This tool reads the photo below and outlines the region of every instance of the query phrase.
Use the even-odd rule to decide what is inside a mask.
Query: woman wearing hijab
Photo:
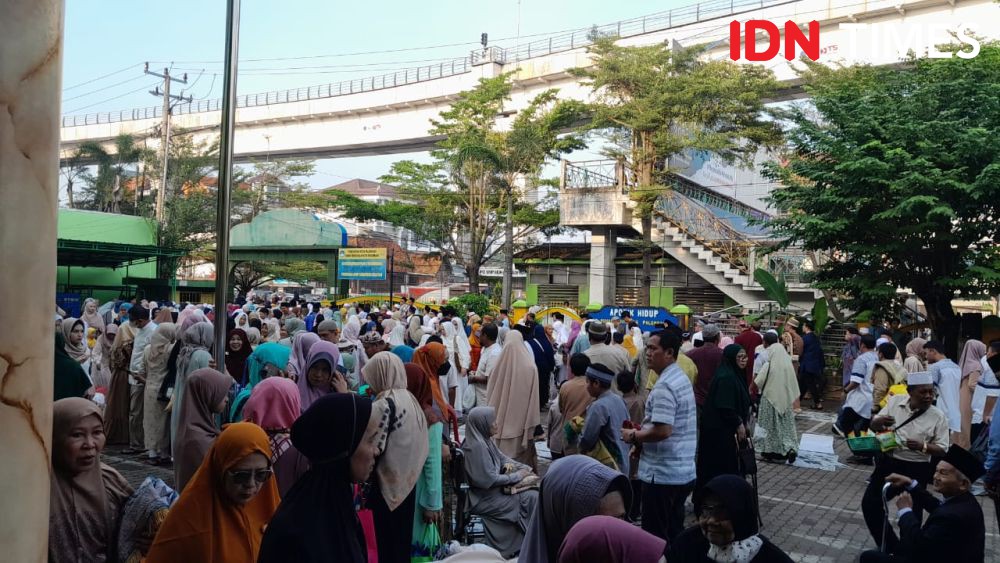
[[[756,444],[765,460],[774,461],[788,459],[789,463],[794,463],[799,442],[792,408],[795,398],[799,396],[799,389],[796,376],[791,360],[783,346],[779,344],[777,336],[772,333],[767,333],[764,338],[767,349],[767,359],[755,377],[754,382],[758,389],[763,389],[760,401],[758,423],[766,432],[766,436]]]
[[[401,360],[392,353],[378,353],[373,356],[364,368],[365,379],[375,396],[371,416],[380,418],[384,436],[380,438],[380,450],[375,471],[376,477],[366,502],[373,512],[378,546],[379,561],[409,563],[413,538],[412,533],[415,502],[415,486],[423,469],[429,450],[427,423],[422,407],[408,390],[405,368]]]
[[[133,491],[127,480],[114,469],[101,462],[101,453],[105,445],[104,424],[100,407],[91,401],[83,398],[74,397],[56,400],[52,407],[52,462],[49,517],[48,561],[52,563],[77,563],[81,561],[118,561],[116,548],[123,507]]]
[[[228,421],[238,421],[244,419],[243,412],[246,403],[250,397],[254,387],[262,381],[271,377],[284,377],[284,369],[287,365],[291,352],[289,348],[274,342],[268,342],[259,346],[248,356],[244,373],[244,380],[237,382],[241,388],[234,398],[231,404]]]
[[[905,348],[906,357],[904,361],[903,366],[907,373],[913,373],[927,371],[926,364],[924,360],[924,345],[927,341],[920,337],[912,339],[908,342]]]
[[[408,322],[408,326],[405,337],[405,344],[414,348],[418,347],[424,334],[421,317],[418,315],[413,315]]]
[[[213,325],[205,321],[193,324],[179,337],[181,345],[176,364],[177,368],[173,391],[168,407],[171,413],[171,439],[173,443],[177,439],[179,416],[179,407],[182,403],[186,392],[187,380],[194,371],[208,367],[213,358],[211,352],[214,341]]]
[[[487,403],[496,410],[497,442],[500,450],[509,457],[534,469],[536,462],[534,439],[534,431],[540,422],[538,392],[539,387],[537,369],[520,333],[512,330],[508,335],[487,385]]]
[[[92,351],[91,372],[91,378],[95,388],[103,388],[104,392],[106,393],[111,381],[111,371],[109,366],[110,352],[119,329],[118,325],[112,323],[105,328],[103,334],[99,336]]]
[[[360,341],[361,331],[361,323],[356,315],[351,315],[345,324],[338,345],[344,365],[347,370],[350,386],[355,389],[364,383],[362,379],[362,369],[367,359],[363,346]]]
[[[176,339],[177,325],[165,322],[158,325],[150,339],[150,343],[143,352],[143,359],[145,363],[146,383],[143,397],[144,401],[143,432],[145,447],[150,454],[150,463],[154,465],[164,465],[170,462],[171,453],[169,429],[169,414],[165,410],[166,402],[161,402],[159,391],[167,375],[169,357]]]
[[[258,345],[260,345],[262,339],[260,329],[255,327],[251,326],[245,330],[249,342],[251,350],[256,349]]]
[[[280,324],[278,320],[272,317],[266,320],[262,325],[261,330],[262,337],[265,342],[269,342],[278,343],[280,340]]]
[[[300,393],[301,404],[303,409],[308,409],[310,405],[320,397],[335,392],[348,392],[349,388],[345,378],[337,369],[340,352],[336,345],[325,341],[319,341],[311,346],[304,376],[299,378],[297,383]]]
[[[471,325],[471,331],[468,339],[470,346],[470,356],[471,360],[470,367],[470,372],[477,371],[483,348],[479,338],[480,337],[482,325],[478,323]]]
[[[176,490],[182,491],[202,462],[219,432],[216,422],[216,415],[224,412],[228,401],[228,392],[234,381],[230,376],[209,368],[202,368],[191,374],[188,383],[188,389],[178,408],[179,423],[176,438],[173,444],[174,466]]]
[[[412,530],[414,541],[424,537],[427,526],[436,526],[443,508],[442,454],[443,438],[443,415],[436,406],[431,385],[431,377],[416,363],[405,363],[405,368],[407,383],[407,390],[414,396],[421,408],[427,423],[428,445],[428,453],[416,484],[415,493],[415,506]]]
[[[145,563],[197,562],[202,563],[252,563],[257,561],[265,528],[279,506],[279,495],[270,464],[271,451],[266,433],[255,424],[242,422],[229,425],[218,437],[179,498],[171,508],[154,541]]]
[[[306,332],[306,326],[304,321],[296,317],[290,317],[284,320],[284,326],[287,336],[278,342],[286,346],[291,347],[294,339],[297,334],[304,332]]]
[[[666,541],[632,524],[620,519],[607,516],[590,516],[579,521],[566,536],[559,551],[558,563],[590,563],[597,561],[612,563],[658,563],[664,560]]]
[[[462,446],[466,475],[469,486],[469,512],[482,517],[487,544],[495,548],[506,558],[515,557],[520,550],[526,529],[538,499],[538,491],[528,490],[513,494],[506,494],[503,489],[517,484],[533,472],[531,468],[515,461],[501,452],[492,438],[495,425],[495,409],[483,406],[472,409],[468,415],[465,440]]]
[[[322,397],[301,415],[292,427],[291,438],[293,445],[309,459],[311,466],[286,495],[266,530],[257,563],[284,563],[294,561],[299,563],[354,562],[367,562],[365,537],[355,509],[352,483],[366,482],[373,468],[377,447],[369,437],[368,427],[372,417],[372,402],[352,393],[337,393]]]
[[[110,386],[108,390],[104,421],[107,443],[112,445],[127,444],[129,439],[128,418],[130,399],[130,392],[128,380],[128,374],[134,342],[135,330],[129,322],[121,325],[109,353],[109,365],[112,374]]]
[[[540,483],[538,503],[529,523],[518,559],[519,563],[554,563],[557,559],[557,554],[566,536],[576,523],[588,516],[599,515],[623,518],[632,496],[630,485],[626,476],[603,465],[592,458],[581,455],[572,455],[554,461]]]
[[[317,334],[306,332],[299,332],[293,339],[290,357],[285,367],[285,371],[288,377],[295,381],[305,376],[306,368],[306,363],[312,345],[321,340]]]
[[[439,375],[447,361],[447,352],[443,344],[436,342],[431,342],[417,349],[414,353],[413,362],[422,368],[428,378],[431,388],[434,401],[443,418],[443,422],[447,426],[453,418],[453,411],[448,403],[446,396],[440,386]]]
[[[227,339],[227,343],[225,355],[225,360],[226,372],[237,381],[242,381],[245,377],[245,373],[246,361],[253,351],[249,338],[245,330],[237,328],[229,332]]]
[[[298,388],[294,382],[289,379],[280,377],[272,377],[266,379],[254,388],[242,413],[246,421],[255,423],[267,432],[271,451],[271,463],[280,494],[283,498],[295,483],[309,468],[308,460],[295,448],[291,441],[290,434],[292,425],[301,413],[301,402]]]
[[[972,441],[971,428],[973,413],[972,403],[974,393],[983,371],[981,359],[986,356],[987,348],[983,342],[974,339],[966,340],[959,363],[961,370],[960,405],[961,417],[961,439],[957,444],[968,450]]]
[[[791,563],[792,559],[759,532],[754,490],[743,478],[733,475],[721,475],[708,482],[701,497],[695,504],[695,513],[698,518],[698,525],[685,530],[672,542],[667,554],[667,561],[679,561],[694,563],[731,562],[736,563]]]
[[[746,424],[750,412],[751,402],[745,378],[745,367],[749,357],[740,345],[732,344],[723,349],[723,359],[712,380],[702,410],[698,440],[696,494],[710,479],[723,474],[738,474],[738,441],[747,440]]]
[[[94,298],[88,298],[84,301],[83,312],[80,318],[85,324],[88,329],[93,328],[97,330],[99,334],[103,334],[105,330],[106,324],[103,317],[98,310],[100,302]]]
[[[70,317],[62,320],[62,329],[65,345],[64,347],[67,355],[84,367],[85,372],[89,367],[89,363],[91,356],[91,351],[86,342],[85,333],[85,325],[83,321],[79,319]]]
[[[54,376],[53,396],[55,400],[72,397],[85,398],[92,394],[92,384],[80,364],[67,354],[63,334],[58,331],[55,335]]]

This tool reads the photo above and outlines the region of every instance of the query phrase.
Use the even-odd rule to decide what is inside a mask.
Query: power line
[[[112,72],[75,85],[63,88],[63,92],[77,88],[91,83],[96,82],[105,78],[116,75],[141,65],[141,63],[135,63],[133,64],[118,70]]]
[[[69,114],[114,100],[151,88],[157,85],[157,83],[152,83],[131,91],[87,105],[72,110],[68,110],[65,114]]]
[[[92,94],[106,90],[131,82],[144,78],[140,75],[120,82],[81,94],[76,95],[72,97],[63,99],[62,101],[63,103],[88,96]]]

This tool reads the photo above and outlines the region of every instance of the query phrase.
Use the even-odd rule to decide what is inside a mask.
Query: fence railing
[[[574,162],[563,161],[563,178],[562,185],[564,189],[601,189],[618,188],[627,191],[627,185],[622,176],[623,170],[622,163],[611,160],[593,160]]]
[[[326,98],[373,91],[452,76],[469,72],[473,66],[487,62],[494,62],[504,65],[588,46],[598,37],[630,37],[669,29],[767,7],[791,3],[797,0],[707,0],[700,3],[650,15],[555,35],[518,45],[512,48],[491,47],[472,51],[468,56],[456,58],[449,61],[402,70],[393,73],[301,88],[251,94],[237,97],[237,107],[248,107]],[[67,127],[157,118],[162,116],[162,106],[79,115],[63,116],[62,126]],[[175,106],[173,115],[219,111],[221,100],[213,99]],[[704,31],[686,39],[694,39]]]

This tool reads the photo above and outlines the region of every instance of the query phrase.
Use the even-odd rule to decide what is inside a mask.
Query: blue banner
[[[78,293],[56,293],[56,304],[67,313],[68,316],[78,318],[80,317],[82,309],[82,296]]]
[[[386,279],[386,260],[373,260],[341,259],[338,263],[338,277],[342,280],[382,280]]]
[[[632,319],[637,323],[643,332],[657,330],[656,323],[668,323],[678,327],[679,323],[678,318],[670,314],[665,308],[655,307],[628,307],[604,306],[601,310],[589,313],[590,318],[601,320],[608,321],[617,316],[621,318],[623,312],[628,311],[631,315]]]

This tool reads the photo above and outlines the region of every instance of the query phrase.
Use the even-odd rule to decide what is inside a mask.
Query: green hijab
[[[229,422],[238,422],[243,420],[243,409],[251,394],[252,388],[262,381],[261,372],[269,363],[281,370],[285,370],[291,353],[291,348],[274,342],[260,344],[246,360],[248,380],[246,385],[236,396],[232,402],[229,415]]]

